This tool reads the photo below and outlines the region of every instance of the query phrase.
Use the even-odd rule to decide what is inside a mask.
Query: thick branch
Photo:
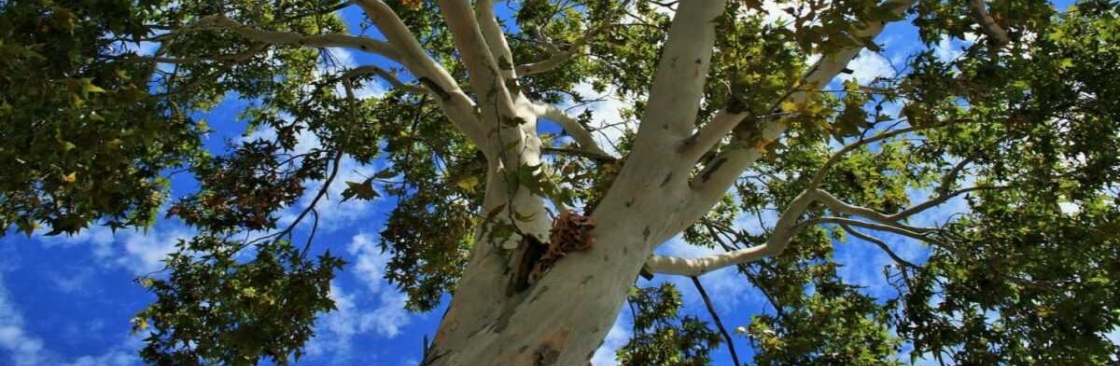
[[[369,38],[339,34],[308,35],[292,32],[269,31],[254,28],[240,23],[223,15],[219,14],[205,17],[199,20],[198,25],[211,25],[227,29],[257,42],[279,45],[293,45],[322,48],[335,47],[353,49],[378,54],[394,61],[400,62],[400,52],[394,47],[388,43]]]
[[[497,60],[499,68],[499,73],[503,79],[509,80],[517,78],[513,66],[513,58],[506,38],[497,20],[494,10],[493,0],[480,0],[476,2],[477,18],[480,30],[493,58]]]
[[[693,198],[685,209],[683,222],[692,223],[687,219],[701,217],[718,201],[743,171],[751,166],[762,156],[761,152],[747,145],[753,140],[758,140],[764,143],[778,139],[788,127],[786,119],[780,118],[763,118],[757,122],[752,121],[748,123],[761,123],[761,126],[753,126],[755,131],[761,131],[761,136],[750,136],[749,128],[741,125],[736,130],[743,129],[744,133],[738,135],[732,145],[715,157],[699,176],[699,181],[693,182]],[[803,104],[811,93],[826,85],[842,71],[862,50],[864,46],[849,46],[823,56],[805,75],[796,87],[804,90],[791,92],[788,99],[797,104]],[[881,33],[885,26],[886,22],[872,22],[866,27],[856,31],[852,34],[859,39],[873,39]],[[911,6],[914,0],[892,0],[887,3],[898,6],[891,7],[896,15],[901,15]],[[773,114],[778,111],[768,111]]]
[[[772,233],[764,244],[734,251],[700,258],[684,258],[653,255],[647,262],[648,269],[654,273],[690,276],[699,276],[712,271],[726,267],[755,261],[766,257],[779,255],[788,245],[792,238],[801,228],[797,223],[808,206],[816,197],[814,191],[806,191],[793,200],[779,218]]]
[[[568,134],[579,144],[580,148],[597,157],[614,160],[614,157],[600,148],[589,131],[574,118],[570,116],[562,110],[553,105],[544,103],[537,103],[535,106],[537,115],[550,120],[560,125],[564,130]]]
[[[459,85],[444,68],[428,56],[415,36],[393,10],[381,0],[352,0],[359,5],[390,43],[400,51],[402,63],[429,89],[439,96],[440,106],[452,123],[477,145],[484,146],[487,141],[484,130],[474,113],[475,103],[463,93]]]
[[[496,77],[497,63],[493,56],[490,52],[481,30],[474,16],[474,12],[467,0],[439,0],[440,8],[462,60],[468,71],[475,94],[481,99],[488,99],[501,94],[504,89]],[[484,106],[489,103],[480,101]]]
[[[747,117],[747,113],[734,113],[727,110],[721,110],[713,117],[711,121],[700,128],[697,132],[687,139],[682,147],[682,153],[687,160],[695,161],[715,146],[742,121]]]
[[[640,125],[636,145],[640,145],[644,142],[658,144],[657,149],[665,148],[660,137],[669,134],[679,134],[681,139],[690,134],[697,116],[709,70],[715,37],[715,21],[724,10],[722,1],[700,1],[682,3],[674,16],[649,94],[648,105]],[[636,151],[641,147],[635,146]]]
[[[402,83],[394,74],[382,68],[371,65],[365,65],[347,71],[343,77],[348,79],[360,75],[375,75],[388,82],[394,88],[407,92],[417,94],[430,94],[437,97],[439,96],[436,92],[427,88],[418,85]]]
[[[1002,48],[1007,45],[1010,41],[1009,35],[995,20],[988,12],[984,0],[970,0],[970,9],[980,28],[981,32],[988,36],[992,44],[997,50]]]

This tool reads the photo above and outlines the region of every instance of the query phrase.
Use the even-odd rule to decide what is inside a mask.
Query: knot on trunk
[[[525,251],[521,257],[518,268],[507,289],[507,295],[526,290],[531,285],[537,282],[557,261],[568,253],[576,251],[585,251],[591,247],[595,239],[591,232],[595,226],[594,220],[587,216],[581,215],[570,210],[564,212],[555,219],[551,228],[549,242],[542,243],[531,235],[527,235],[522,238],[522,247]]]
[[[570,252],[588,250],[595,240],[591,232],[596,225],[591,217],[580,215],[570,210],[564,212],[554,220],[550,235],[550,239],[545,252],[537,262],[529,276],[529,284],[534,283],[561,258]]]

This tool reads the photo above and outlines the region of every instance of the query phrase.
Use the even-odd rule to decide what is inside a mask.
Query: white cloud
[[[348,247],[348,252],[356,258],[353,267],[355,273],[362,282],[365,283],[370,292],[378,293],[381,290],[384,273],[383,271],[389,259],[388,253],[381,253],[381,251],[369,236],[365,234],[358,234],[352,238],[351,242]]]
[[[45,353],[42,340],[26,333],[23,329],[23,318],[16,310],[7,297],[6,291],[0,291],[0,348],[10,354],[11,360],[15,366],[29,366],[41,364],[45,359]]]
[[[107,268],[124,268],[137,275],[147,274],[163,268],[163,259],[174,250],[179,239],[190,239],[194,234],[193,230],[181,225],[170,224],[157,226],[146,230],[120,229],[114,234],[107,226],[92,226],[82,230],[74,236],[61,235],[49,237],[38,233],[34,236],[47,247],[58,246],[73,246],[83,244],[88,244],[99,264]]]
[[[964,53],[962,49],[965,45],[961,42],[953,39],[946,35],[944,35],[937,44],[932,47],[935,56],[942,62],[950,62],[955,60],[961,56]]]
[[[895,76],[895,71],[890,61],[878,53],[862,49],[857,58],[850,62],[848,66],[853,72],[850,74],[841,75],[841,79],[846,80],[854,79],[860,83],[867,83],[879,77],[885,77],[889,78]]]
[[[388,255],[382,252],[367,234],[358,234],[353,237],[346,250],[354,257],[355,268],[354,273],[365,288],[351,292],[346,291],[337,283],[332,283],[330,294],[338,309],[321,318],[315,338],[307,345],[308,354],[314,356],[349,357],[353,338],[361,334],[374,334],[382,338],[391,339],[401,334],[402,328],[411,323],[411,316],[405,309],[407,296],[386,283],[383,277],[384,267],[388,260]],[[364,299],[377,299],[370,301]]]
[[[612,153],[618,153],[613,144],[618,142],[625,131],[630,130],[636,130],[638,125],[637,121],[624,119],[621,112],[628,107],[627,103],[609,90],[603,93],[597,93],[589,82],[577,84],[573,91],[588,101],[594,101],[578,106],[574,106],[567,112],[571,115],[578,115],[587,110],[592,111],[593,117],[589,124],[597,144],[606,151]]]
[[[13,302],[3,283],[4,279],[0,272],[0,351],[7,353],[12,366],[52,366],[56,365],[73,366],[124,366],[135,365],[139,363],[136,350],[139,346],[139,339],[131,337],[121,344],[101,355],[80,357],[71,362],[59,362],[58,356],[47,350],[42,339],[25,331],[25,321],[17,305]],[[95,328],[98,322],[93,322]]]

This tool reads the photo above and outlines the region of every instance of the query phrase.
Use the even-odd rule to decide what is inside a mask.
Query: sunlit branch
[[[407,92],[417,94],[422,94],[426,93],[434,96],[438,96],[435,92],[422,86],[413,84],[407,84],[402,82],[392,73],[380,67],[370,65],[366,65],[355,68],[349,70],[344,74],[343,78],[350,78],[361,75],[375,75],[386,81],[394,88]]]
[[[370,38],[340,34],[308,35],[292,32],[270,31],[253,28],[242,24],[221,14],[201,18],[196,25],[204,26],[209,25],[226,29],[257,42],[279,45],[291,45],[322,48],[336,47],[359,50],[380,55],[394,61],[400,62],[400,54],[398,50],[388,43]]]
[[[714,147],[738,125],[742,121],[747,117],[747,113],[736,113],[725,110],[720,110],[712,119],[712,120],[703,126],[694,134],[686,140],[682,147],[682,154],[689,160],[694,161]]]
[[[614,17],[609,15],[602,23],[586,32],[581,38],[570,44],[561,47],[550,47],[554,52],[547,58],[540,61],[519,65],[515,69],[516,74],[520,76],[528,76],[543,73],[553,70],[574,58],[592,40],[615,23],[610,21]],[[630,4],[628,0],[619,5],[619,9],[625,9]]]
[[[494,0],[478,0],[476,4],[477,19],[481,32],[486,43],[493,58],[497,60],[499,68],[499,73],[503,79],[512,79],[516,78],[513,63],[512,53],[508,45],[508,42],[494,12]]]
[[[440,106],[450,121],[477,145],[484,146],[487,141],[484,130],[475,114],[475,104],[461,89],[459,85],[444,68],[427,54],[415,36],[390,6],[379,0],[351,0],[360,6],[369,18],[385,36],[389,43],[400,50],[402,63],[430,90],[436,94]]]
[[[898,219],[866,207],[853,205],[842,201],[834,196],[822,190],[817,189],[814,193],[821,203],[825,204],[832,212],[864,217],[880,223],[887,224],[911,232],[922,233],[930,231],[933,229],[920,228],[914,227],[904,224],[897,223]]]
[[[748,145],[754,139],[764,144],[779,139],[788,127],[788,122],[783,118],[763,118],[749,123],[760,123],[752,130],[761,131],[761,136],[746,136],[750,133],[738,134],[732,144],[713,159],[713,163],[706,166],[691,185],[695,196],[690,200],[691,204],[684,211],[685,217],[700,217],[721,197],[743,171],[751,166],[762,156],[761,152]],[[807,100],[810,93],[796,90],[801,89],[819,90],[825,86],[841,72],[863,49],[862,45],[843,47],[832,53],[824,55],[809,70],[786,98],[793,103],[802,104]],[[853,36],[862,39],[873,39],[881,33],[887,23],[883,22],[870,22],[865,27],[854,31]],[[891,10],[897,15],[901,15],[910,8],[914,0],[892,0],[881,6],[894,5]],[[741,123],[738,129],[745,127]]]
[[[756,246],[699,258],[685,258],[654,255],[645,263],[652,273],[692,276],[699,276],[715,270],[738,264],[752,262],[767,257],[778,255],[785,250],[792,238],[802,227],[798,221],[810,204],[816,198],[814,192],[806,191],[790,202],[787,208],[779,218],[771,234],[767,239],[766,243]]]
[[[943,245],[943,242],[929,235],[935,231],[932,229],[927,229],[922,232],[915,232],[894,225],[879,223],[862,221],[848,218],[829,216],[825,216],[804,221],[798,226],[805,227],[820,224],[843,224],[877,231],[881,231],[893,233],[934,244]]]
[[[987,11],[987,6],[983,0],[971,0],[969,5],[970,9],[980,28],[981,32],[988,36],[996,49],[999,49],[1007,45],[1010,41],[1009,35],[995,20]]]
[[[538,116],[548,119],[560,125],[568,135],[569,135],[579,144],[580,148],[600,159],[607,159],[614,160],[613,156],[601,149],[588,130],[574,118],[570,116],[562,110],[553,105],[544,103],[538,103],[534,106]]]

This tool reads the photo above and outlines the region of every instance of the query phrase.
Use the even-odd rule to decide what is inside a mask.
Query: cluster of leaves
[[[241,229],[260,231],[276,228],[275,211],[294,202],[304,191],[303,182],[308,179],[321,178],[326,162],[324,158],[309,157],[293,172],[286,171],[276,155],[281,148],[270,141],[258,140],[238,146],[236,152],[227,158],[221,157],[214,159],[207,164],[195,168],[204,190],[183,198],[168,210],[168,216],[177,215],[188,223],[211,232],[224,232]]]
[[[852,150],[833,166],[820,186],[844,201],[889,213],[910,205],[914,190],[941,193],[967,184],[1002,187],[968,195],[970,213],[956,216],[937,232],[949,240],[929,248],[929,257],[920,269],[898,263],[883,269],[899,295],[872,294],[844,280],[831,247],[847,237],[835,227],[805,229],[782,256],[739,267],[740,272],[769,298],[775,312],[756,316],[747,328],[759,364],[880,364],[893,362],[905,337],[919,353],[967,364],[1100,364],[1115,362],[1116,348],[1104,336],[1119,325],[1117,180],[1120,176],[1119,84],[1107,77],[1120,65],[1117,4],[1086,0],[1059,17],[1046,2],[988,1],[990,12],[1015,40],[1002,53],[981,42],[967,46],[958,60],[944,60],[928,47],[909,60],[910,71],[896,79],[843,83],[843,89],[811,94],[805,104],[786,103],[789,95],[821,86],[799,85],[806,55],[857,43],[878,50],[871,40],[850,38],[854,26],[888,20],[889,5],[867,0],[780,2],[794,21],[791,27],[764,25],[757,1],[730,1],[725,15],[717,20],[717,43],[700,123],[722,107],[751,113],[736,135],[757,137],[756,121],[786,116],[792,129],[782,141],[746,141],[768,154],[708,216],[683,235],[688,243],[731,250],[764,242],[768,231],[734,229],[738,215],[766,216],[786,206],[830,156],[830,138],[846,144],[901,125],[924,129]],[[160,364],[287,362],[310,336],[315,315],[333,308],[327,293],[331,276],[343,263],[326,253],[311,261],[283,235],[248,244],[223,240],[236,231],[276,230],[278,214],[306,195],[305,188],[335,176],[343,156],[366,165],[383,158],[389,167],[349,185],[342,198],[396,200],[379,244],[391,256],[385,276],[409,295],[408,308],[427,312],[455,287],[478,224],[486,161],[443,117],[431,99],[397,92],[356,101],[339,92],[347,83],[357,89],[374,82],[370,75],[342,81],[343,68],[324,50],[256,44],[232,32],[211,29],[159,36],[217,12],[262,29],[313,34],[347,33],[334,1],[148,1],[0,1],[0,176],[0,227],[32,232],[42,222],[55,233],[74,232],[101,218],[114,227],[148,225],[167,196],[162,172],[185,162],[199,179],[201,190],[177,202],[170,211],[204,231],[170,256],[167,276],[144,280],[159,300],[137,318],[138,328],[152,328],[145,359]],[[516,11],[506,25],[515,62],[538,61],[587,41],[577,58],[550,72],[520,79],[523,93],[544,102],[592,102],[576,91],[582,83],[625,102],[624,120],[640,115],[670,19],[662,10],[674,3],[525,0],[511,3]],[[625,364],[707,364],[720,339],[703,322],[680,312],[680,294],[669,285],[634,292],[635,337],[618,355]],[[548,158],[549,166],[509,170],[517,181],[537,194],[592,211],[625,161],[561,155]],[[188,115],[212,107],[231,94],[252,101],[239,118],[262,135],[235,143],[228,154],[213,159],[200,151],[199,136],[208,128]],[[460,81],[465,75],[435,1],[387,1],[431,53]],[[922,1],[910,12],[926,44],[979,34],[965,0]],[[159,65],[135,54],[135,46],[155,38],[165,41],[158,55],[177,61]],[[625,155],[633,137],[625,133],[614,148]],[[817,205],[804,219],[837,214]],[[589,110],[578,117],[585,124],[599,117]],[[884,105],[901,105],[899,114],[884,110]]]
[[[682,302],[681,293],[670,283],[663,283],[657,287],[633,288],[628,297],[628,301],[634,314],[633,332],[632,339],[616,352],[621,365],[668,365],[681,366],[710,364],[710,351],[718,348],[722,340],[719,334],[708,327],[707,323],[691,316],[681,316],[679,313]]]
[[[300,250],[287,241],[273,241],[253,246],[253,254],[243,252],[246,244],[209,236],[203,236],[178,242],[179,251],[168,257],[167,265],[171,275],[167,278],[144,277],[140,280],[158,299],[134,318],[134,330],[147,333],[147,345],[140,353],[144,360],[156,365],[196,365],[218,360],[230,365],[254,365],[264,358],[280,365],[287,365],[292,355],[297,360],[301,357],[303,344],[312,337],[317,314],[335,309],[334,301],[329,300],[330,282],[344,262],[326,252],[315,260],[308,260]],[[240,257],[254,255],[252,260],[245,261]]]
[[[768,295],[776,313],[754,315],[746,332],[756,349],[755,362],[761,365],[817,364],[880,365],[892,364],[900,350],[900,341],[889,333],[887,325],[891,308],[877,302],[875,298],[859,291],[858,285],[848,284],[837,274],[841,265],[833,258],[832,242],[837,239],[824,230],[818,229],[799,235],[796,246],[777,259],[743,268],[748,278]]]
[[[150,34],[151,28],[143,14],[161,5],[156,1],[108,1],[93,3],[82,1],[7,1],[0,4],[0,102],[0,141],[0,158],[0,235],[13,225],[30,236],[42,223],[51,229],[49,234],[74,233],[101,218],[114,227],[150,225],[166,197],[167,183],[161,174],[167,169],[202,157],[198,136],[207,129],[165,101],[147,94],[147,80],[155,65],[127,48]]]

